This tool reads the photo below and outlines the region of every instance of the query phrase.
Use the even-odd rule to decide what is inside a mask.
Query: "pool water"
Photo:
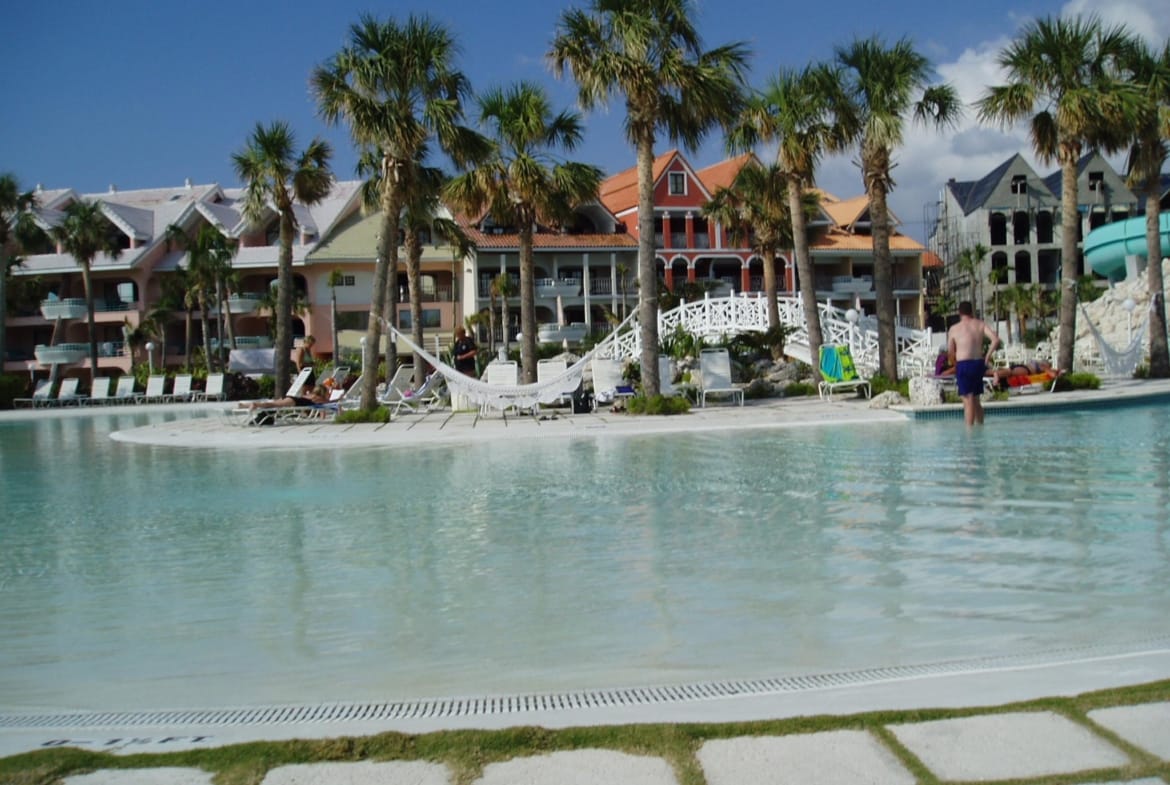
[[[741,432],[489,442],[454,448],[230,452],[135,445],[111,441],[108,433],[153,421],[143,412],[0,424],[0,711],[126,710],[508,694],[774,677],[1036,651],[1170,635],[1170,421],[1163,406],[994,419],[972,433],[955,420]]]

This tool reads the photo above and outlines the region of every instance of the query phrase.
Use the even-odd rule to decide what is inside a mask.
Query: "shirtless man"
[[[959,306],[960,321],[948,330],[948,352],[950,363],[954,365],[958,392],[963,401],[965,422],[968,426],[984,424],[984,414],[981,399],[985,371],[1000,343],[998,335],[983,321],[974,317],[972,303],[964,300]],[[983,351],[984,336],[990,340],[990,345],[985,355]]]

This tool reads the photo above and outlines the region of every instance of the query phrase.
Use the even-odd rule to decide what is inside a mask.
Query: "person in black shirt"
[[[454,363],[456,369],[468,376],[476,377],[476,361],[477,347],[473,339],[469,337],[464,327],[458,327],[455,331],[455,341],[453,349]]]

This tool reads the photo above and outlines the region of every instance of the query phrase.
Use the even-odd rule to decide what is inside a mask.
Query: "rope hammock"
[[[1144,342],[1149,322],[1148,312],[1142,325],[1137,332],[1132,335],[1129,345],[1123,350],[1114,349],[1106,340],[1093,323],[1083,305],[1081,305],[1082,314],[1097,345],[1107,373],[1112,376],[1119,377],[1131,377],[1144,356]]]
[[[608,336],[563,372],[549,379],[537,383],[513,385],[490,384],[474,377],[469,376],[449,365],[412,341],[410,337],[379,317],[388,330],[443,376],[452,392],[460,394],[469,401],[482,408],[502,411],[512,407],[529,408],[541,403],[553,403],[582,384],[583,370],[594,357],[601,355],[610,348],[622,329],[636,316],[636,312],[631,314]]]

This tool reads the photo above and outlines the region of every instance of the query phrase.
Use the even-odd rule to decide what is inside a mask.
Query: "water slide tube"
[[[1082,242],[1085,261],[1094,272],[1115,281],[1125,279],[1127,272],[1126,256],[1139,256],[1144,258],[1147,254],[1146,231],[1146,216],[1138,216],[1127,220],[1106,224],[1088,233]],[[1159,232],[1161,240],[1161,257],[1170,256],[1170,212],[1160,214]]]

